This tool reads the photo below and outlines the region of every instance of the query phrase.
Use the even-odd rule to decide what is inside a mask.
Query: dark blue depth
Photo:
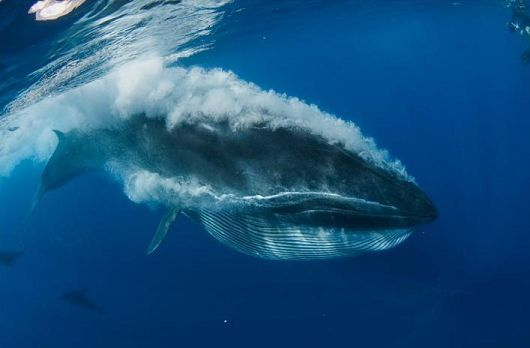
[[[26,162],[8,178],[0,178],[0,249],[23,249],[26,253],[11,267],[0,266],[0,348],[55,347],[530,347],[530,216],[528,207],[530,163],[530,66],[523,66],[519,56],[530,44],[506,28],[511,13],[500,4],[469,2],[454,7],[450,2],[365,2],[344,1],[276,2],[263,1],[232,4],[216,31],[214,48],[186,60],[183,64],[228,69],[261,87],[296,96],[342,118],[349,119],[401,161],[438,206],[440,217],[434,224],[420,227],[407,242],[390,251],[353,258],[321,262],[272,262],[241,255],[219,244],[197,225],[181,217],[157,253],[147,258],[143,253],[163,213],[129,202],[117,185],[95,174],[80,177],[60,190],[49,193],[30,218],[25,219],[42,167]],[[26,84],[25,75],[39,65],[38,59],[16,45],[46,47],[46,33],[70,26],[74,17],[43,25],[46,31],[19,42],[0,36],[0,76],[14,60],[23,75],[11,76],[13,90],[5,92],[10,99]],[[63,291],[88,287],[88,295],[104,310],[94,313],[61,301]],[[23,16],[9,22],[10,34],[18,28],[26,35],[26,24],[38,31],[36,23]],[[4,18],[7,5],[0,3],[1,22]],[[0,24],[2,35],[8,30]]]

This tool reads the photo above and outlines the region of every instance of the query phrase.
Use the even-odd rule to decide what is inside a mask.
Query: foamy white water
[[[232,73],[219,69],[207,70],[197,67],[188,69],[179,67],[169,68],[164,65],[164,59],[160,57],[150,57],[136,60],[96,80],[36,103],[24,109],[14,112],[4,119],[0,127],[0,134],[4,140],[0,146],[0,174],[7,175],[21,160],[28,159],[44,162],[50,157],[57,141],[53,131],[90,130],[113,126],[135,115],[144,114],[148,117],[165,118],[168,128],[183,122],[191,123],[205,121],[228,122],[234,130],[262,125],[272,128],[285,127],[300,128],[323,137],[330,143],[340,145],[379,166],[406,175],[405,170],[399,161],[391,159],[385,150],[378,149],[373,139],[364,136],[356,125],[320,110],[317,106],[271,90],[266,91],[251,83],[242,80]]]

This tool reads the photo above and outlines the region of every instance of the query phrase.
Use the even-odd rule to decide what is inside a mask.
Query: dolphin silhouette
[[[87,289],[77,289],[70,291],[64,292],[62,295],[62,299],[66,302],[91,311],[102,312],[101,307],[91,300],[87,295]]]
[[[166,212],[147,250],[149,254],[159,246],[180,213],[202,224],[211,235],[226,245],[246,254],[269,259],[317,259],[347,256],[391,248],[407,238],[415,226],[433,221],[438,216],[435,206],[414,182],[400,173],[378,165],[345,148],[301,127],[261,124],[235,129],[225,121],[206,120],[183,122],[170,128],[164,120],[138,115],[117,125],[102,129],[64,133],[57,131],[58,146],[45,167],[36,201],[48,191],[59,188],[72,178],[90,170],[103,171],[110,174],[123,184],[125,192],[133,201],[151,203],[165,207]]]
[[[5,250],[7,251],[0,251],[0,264],[4,264],[3,265],[8,267],[13,266],[16,261],[21,257],[24,255],[24,251],[9,251]]]

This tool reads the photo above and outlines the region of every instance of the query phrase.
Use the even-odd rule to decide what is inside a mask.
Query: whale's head
[[[203,224],[212,235],[223,243],[241,252],[262,258],[286,260],[308,260],[341,257],[388,249],[398,245],[410,235],[415,227],[434,221],[437,217],[437,210],[430,198],[410,179],[398,174],[375,166],[359,158],[348,156],[348,172],[345,167],[343,174],[336,177],[342,181],[341,190],[333,192],[325,191],[285,192],[268,196],[248,197],[252,203],[242,211],[223,211],[207,210],[190,212],[190,215]],[[336,163],[338,168],[345,166],[339,159]]]

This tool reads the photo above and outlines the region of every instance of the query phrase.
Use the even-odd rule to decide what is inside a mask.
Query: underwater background
[[[54,108],[54,99],[93,106],[97,110],[108,91],[89,96],[68,93],[125,66],[131,76],[153,59],[166,66],[220,68],[262,88],[295,97],[341,118],[352,121],[403,164],[437,206],[440,218],[432,224],[419,227],[406,242],[388,251],[329,261],[289,262],[267,261],[240,254],[218,243],[200,226],[182,217],[154,255],[145,256],[145,248],[164,212],[128,200],[118,184],[94,172],[77,178],[60,189],[47,194],[32,215],[28,214],[48,152],[23,146],[34,134],[11,136],[17,130],[5,131],[0,139],[0,252],[21,251],[13,265],[0,264],[0,347],[200,347],[204,346],[251,347],[530,347],[530,215],[528,206],[530,161],[530,67],[521,62],[521,53],[528,49],[530,41],[506,29],[512,13],[504,1],[215,1],[89,0],[69,15],[51,22],[37,22],[27,12],[33,1],[5,0],[0,2],[0,126],[23,116],[27,107],[42,120],[70,119],[63,108]],[[96,312],[65,302],[63,293],[83,288],[98,307]]]

